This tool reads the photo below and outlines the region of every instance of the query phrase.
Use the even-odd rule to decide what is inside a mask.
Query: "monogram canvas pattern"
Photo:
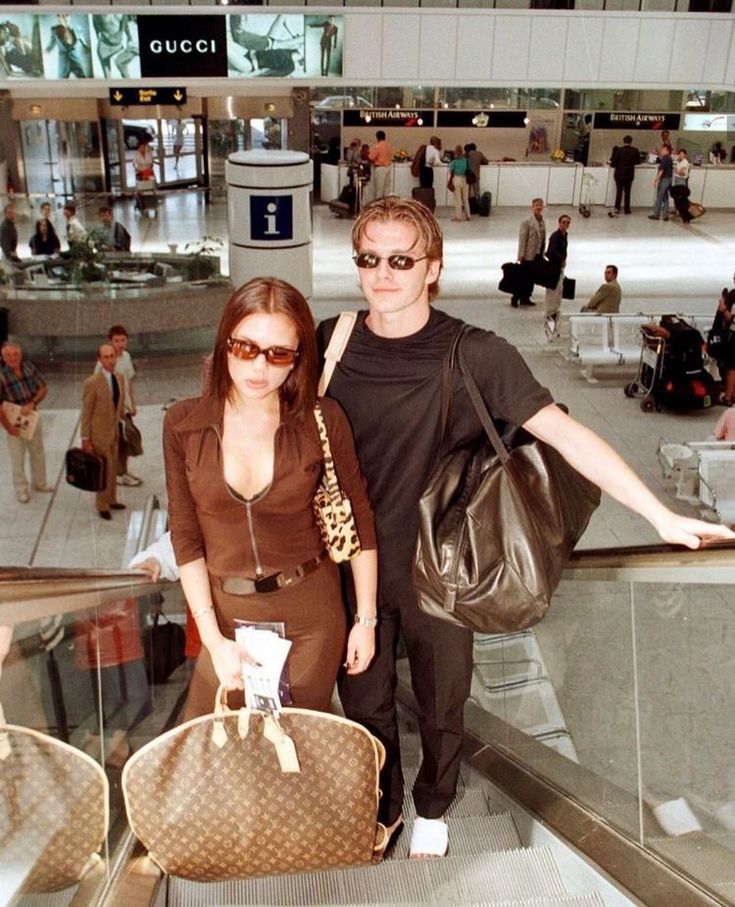
[[[92,855],[99,851],[107,832],[108,814],[108,783],[102,768],[89,757],[70,746],[40,733],[12,725],[0,726],[0,736],[9,743],[9,755],[0,762],[0,866],[22,868],[27,873],[21,890],[25,893],[54,892],[68,887],[79,881]]]
[[[338,563],[350,559],[359,553],[361,549],[350,501],[342,492],[339,486],[332,457],[326,426],[318,403],[314,410],[321,444],[324,454],[324,476],[313,500],[314,511],[324,544],[332,560]]]
[[[377,827],[379,753],[376,741],[360,726],[334,716],[303,710],[284,709],[280,724],[294,742],[301,772],[292,774],[281,772],[274,746],[263,737],[263,717],[252,712],[247,736],[241,740],[237,732],[238,712],[226,712],[227,742],[220,748],[212,742],[213,715],[195,719],[150,742],[127,762],[123,775],[123,786],[131,827],[165,873],[199,881],[212,881],[371,863]]]

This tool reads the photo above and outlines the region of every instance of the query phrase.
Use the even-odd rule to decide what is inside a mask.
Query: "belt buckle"
[[[261,594],[266,593],[271,593],[276,591],[282,586],[282,574],[278,573],[258,578],[254,582],[254,591]]]
[[[222,580],[222,588],[224,592],[228,594],[241,596],[253,594],[256,590],[255,583],[251,580],[241,577],[227,577]]]

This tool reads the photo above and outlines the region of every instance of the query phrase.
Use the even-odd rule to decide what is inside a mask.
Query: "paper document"
[[[253,665],[243,661],[243,676],[246,707],[278,713],[283,705],[291,703],[290,694],[285,668],[291,642],[283,637],[285,632],[283,624],[254,623],[235,620],[236,626],[235,637],[242,650],[259,664]]]
[[[19,430],[20,437],[27,440],[31,440],[35,432],[39,418],[39,414],[36,410],[31,410],[27,413],[23,414],[19,405],[7,401],[3,401],[2,405],[4,413],[10,424]]]

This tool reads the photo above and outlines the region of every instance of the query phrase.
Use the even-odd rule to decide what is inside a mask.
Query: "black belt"
[[[258,593],[270,593],[275,592],[282,588],[296,585],[306,576],[315,571],[326,558],[328,554],[324,551],[317,556],[288,570],[254,579],[243,577],[223,577],[219,579],[222,591],[228,594],[242,596]]]

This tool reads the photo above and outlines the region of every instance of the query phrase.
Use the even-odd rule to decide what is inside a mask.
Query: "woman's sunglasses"
[[[417,262],[428,258],[428,256],[423,256],[419,258],[414,258],[408,255],[402,254],[393,254],[383,258],[373,253],[367,252],[362,253],[357,253],[353,255],[353,260],[359,269],[377,269],[381,260],[386,260],[391,269],[401,271],[411,270]]]
[[[236,358],[246,361],[255,360],[259,355],[263,354],[269,364],[276,366],[290,366],[295,364],[299,357],[299,351],[283,346],[273,346],[262,349],[255,343],[247,339],[230,337],[227,341],[227,350]]]

